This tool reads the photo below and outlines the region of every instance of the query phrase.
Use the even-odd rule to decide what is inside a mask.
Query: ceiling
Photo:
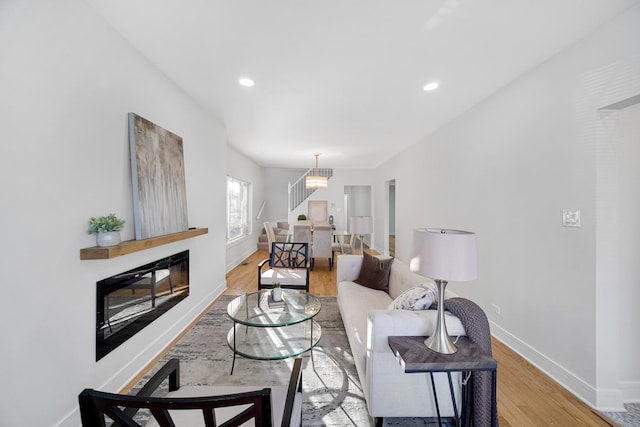
[[[322,0],[87,0],[107,21],[155,65],[225,126],[229,144],[264,167],[305,168],[314,166],[314,153],[321,153],[319,167],[373,168],[415,143],[521,75],[587,35],[640,0],[547,0],[525,1],[501,0]],[[441,83],[437,91],[425,92],[423,86],[434,79]],[[250,88],[239,86],[239,77],[250,77],[256,84]]]

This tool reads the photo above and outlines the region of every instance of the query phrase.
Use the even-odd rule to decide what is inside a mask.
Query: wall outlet
[[[491,304],[492,311],[497,314],[500,315],[501,313],[501,307],[496,304]]]
[[[568,227],[580,227],[581,225],[580,210],[563,210],[563,226]]]

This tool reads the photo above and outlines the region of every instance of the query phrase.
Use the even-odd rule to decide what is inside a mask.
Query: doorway
[[[345,224],[349,224],[349,218],[352,216],[372,216],[372,193],[371,186],[367,185],[353,185],[344,187]],[[372,235],[365,235],[363,241],[363,242],[366,247],[373,247],[373,242]],[[348,231],[352,231],[349,228]]]
[[[619,335],[626,338],[620,340],[619,357],[619,367],[620,382],[630,384],[640,384],[640,369],[636,358],[640,351],[640,341],[637,334],[637,327],[640,323],[640,313],[637,309],[637,303],[640,299],[640,266],[637,260],[640,249],[640,226],[637,219],[640,214],[640,194],[637,189],[640,181],[640,103],[618,110],[618,122],[619,138],[617,142],[618,180],[618,198],[619,232],[618,238],[619,280],[619,289],[618,306],[616,312],[619,317]]]
[[[388,210],[387,215],[388,219],[387,224],[387,237],[388,255],[395,257],[396,239],[395,224],[396,218],[395,207],[396,203],[395,198],[396,198],[395,193],[395,179],[386,182],[386,190],[388,202],[387,204]]]

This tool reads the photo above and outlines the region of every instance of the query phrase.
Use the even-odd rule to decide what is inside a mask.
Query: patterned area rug
[[[308,352],[303,355],[303,426],[355,426],[362,427],[373,426],[373,419],[369,417],[362,391],[337,305],[335,297],[322,297],[322,310],[316,317],[322,328],[322,336],[318,345],[313,351],[313,364]],[[259,361],[237,357],[233,375],[230,374],[233,355],[226,341],[226,335],[233,325],[226,313],[226,307],[233,297],[224,295],[202,318],[164,357],[135,388],[134,393],[170,358],[180,358],[181,385],[254,385],[258,386],[287,385],[293,360]],[[423,426],[438,425],[436,419],[406,418],[386,418],[384,426]],[[146,418],[146,414],[139,414],[140,422]],[[445,421],[444,426],[454,425]]]
[[[605,415],[615,421],[619,426],[624,427],[640,427],[640,403],[635,403],[631,404],[624,404],[626,412],[604,412]]]

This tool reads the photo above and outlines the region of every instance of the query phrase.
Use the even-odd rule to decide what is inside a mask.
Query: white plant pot
[[[273,301],[281,301],[282,297],[282,289],[280,288],[273,288],[272,291],[272,295]]]
[[[103,247],[115,246],[121,243],[120,235],[119,231],[114,231],[112,232],[97,233],[96,238],[98,246]]]

